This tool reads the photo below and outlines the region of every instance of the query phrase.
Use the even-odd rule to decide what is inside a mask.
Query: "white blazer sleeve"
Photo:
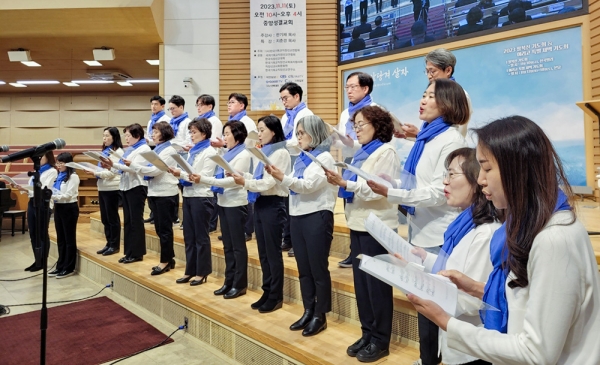
[[[52,195],[52,198],[55,202],[60,203],[65,203],[69,201],[78,196],[78,189],[80,181],[78,174],[71,174],[68,181],[65,183],[66,187],[60,191],[60,193]]]
[[[250,179],[246,179],[244,187],[248,190],[254,192],[264,192],[269,190],[273,188],[278,182],[269,174],[265,170],[262,179],[256,180],[251,177]],[[290,171],[291,160],[288,152],[284,148],[274,152],[269,158],[273,164],[283,171]]]

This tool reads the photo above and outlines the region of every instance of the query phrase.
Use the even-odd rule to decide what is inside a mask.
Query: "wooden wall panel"
[[[80,145],[84,144],[91,145],[98,144],[98,150],[101,149],[104,126],[100,127],[79,127],[75,128],[62,126],[59,130],[60,138],[64,139],[67,145],[67,146]]]
[[[33,146],[51,141],[58,137],[59,137],[59,127],[51,128],[31,128],[11,127],[10,144],[17,145],[31,145]],[[6,144],[3,140],[3,144]]]
[[[591,93],[591,99],[596,100],[600,99],[600,61],[600,34],[600,0],[590,0],[589,5],[590,33],[589,42],[585,39],[583,39],[583,46],[586,47],[586,46],[590,47],[591,69],[592,76],[590,81]],[[595,118],[590,118],[592,122],[591,128],[593,137],[593,167],[600,166],[600,139],[597,137],[600,132],[600,126],[599,121]],[[599,198],[600,192],[598,189],[598,183],[596,180],[595,191],[595,195]],[[593,171],[595,175],[597,172]]]
[[[115,110],[143,110],[147,111],[148,115],[148,120],[150,113],[150,98],[155,95],[149,95],[145,96],[114,96],[110,97],[110,109]]]
[[[124,127],[134,123],[139,123],[145,129],[150,118],[151,113],[149,109],[149,102],[147,111],[118,111],[112,110],[110,113],[109,122],[109,126]]]
[[[8,97],[0,97],[0,111],[10,111],[11,109],[10,104],[11,99]]]
[[[33,112],[15,111],[11,112],[11,126],[20,127],[58,127],[60,120],[60,113],[57,109],[57,111],[37,111]],[[57,103],[58,105],[58,98]]]
[[[11,106],[13,111],[56,111],[60,110],[60,97],[13,97],[11,101]]]
[[[337,7],[338,1],[330,0],[307,0],[306,18],[307,22],[307,66],[308,78],[305,93],[308,106],[314,113],[320,116],[327,122],[337,125],[338,115],[338,103],[337,92],[338,82],[337,59]],[[220,0],[220,6],[220,74],[219,78],[220,88],[219,112],[221,116],[227,116],[227,97],[234,92],[240,92],[250,97],[250,27],[249,0]],[[249,111],[248,115],[255,120],[267,113],[267,111]],[[277,111],[278,116],[283,115],[283,111]]]
[[[94,111],[78,111],[66,110],[60,112],[60,127],[104,127],[109,125],[109,114],[108,110]],[[106,103],[108,106],[108,101]]]
[[[0,127],[10,127],[11,113],[7,112],[0,112]],[[3,139],[7,141],[9,140],[4,136],[3,135]]]
[[[70,96],[66,97],[60,97],[60,104],[61,110],[68,111],[97,111],[106,110],[109,108],[108,101],[109,100],[108,96]]]

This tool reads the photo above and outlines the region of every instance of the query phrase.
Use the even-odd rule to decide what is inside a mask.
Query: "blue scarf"
[[[490,242],[490,252],[493,269],[489,276],[484,290],[483,301],[493,307],[499,309],[499,311],[494,311],[490,310],[484,311],[480,311],[480,316],[485,328],[496,330],[502,333],[507,333],[508,314],[508,305],[506,297],[506,290],[505,286],[509,271],[508,265],[505,265],[508,259],[508,250],[506,246],[506,221],[494,234]],[[554,212],[571,209],[567,197],[563,192],[559,190],[558,197]]]
[[[173,129],[175,135],[177,135],[180,123],[181,124],[187,117],[188,119],[188,113],[186,112],[185,112],[178,117],[174,118],[172,118],[169,122]]]
[[[240,143],[234,147],[226,152],[223,157],[225,161],[229,162],[235,158],[238,154],[245,150],[245,143]],[[215,172],[215,178],[219,179],[223,179],[225,176],[223,167],[218,166]],[[211,191],[220,194],[224,194],[224,188],[215,186],[211,186]]]
[[[153,127],[160,118],[165,115],[165,114],[164,110],[161,110],[161,111],[155,114],[151,114],[151,121],[150,125],[148,129],[148,132],[150,135],[153,128]]]
[[[122,164],[125,162],[122,160],[127,159],[127,158],[134,150],[143,145],[145,145],[147,144],[145,139],[143,138],[140,139],[140,140],[133,145],[129,147],[125,150],[123,155],[123,159],[119,160],[119,163]]]
[[[40,175],[44,173],[46,171],[52,168],[53,167],[49,164],[47,163],[43,165],[40,168]]]
[[[187,161],[189,164],[193,166],[194,161],[197,155],[210,146],[210,142],[209,138],[199,142],[190,149]],[[181,185],[185,187],[188,186],[192,186],[191,182],[183,179],[179,179]]]
[[[433,266],[431,273],[435,274],[446,268],[447,261],[453,250],[459,243],[465,235],[475,228],[475,223],[473,222],[472,211],[472,207],[469,207],[458,215],[458,216],[448,227],[444,234],[444,242],[440,252]]]
[[[107,158],[111,157],[109,152],[112,148],[112,146],[108,146],[102,151],[102,155]],[[98,162],[97,166],[99,167],[103,167],[102,166],[101,162]],[[96,176],[97,179],[101,179],[101,178]]]
[[[376,139],[363,146],[356,152],[352,160],[351,165],[357,168],[360,168],[366,159],[374,152],[380,147],[384,144],[381,140]],[[340,186],[338,193],[338,197],[346,199],[346,203],[352,203],[353,201],[354,193],[346,191],[346,189]],[[342,176],[344,180],[356,182],[358,176],[349,170],[345,170]]]
[[[440,134],[447,130],[452,125],[448,123],[441,116],[428,123],[424,123],[411,150],[404,166],[404,169],[401,175],[401,184],[400,188],[409,190],[415,187],[414,184],[414,178],[416,169],[424,149],[426,143],[430,141]],[[410,215],[415,215],[415,207],[401,205]]]
[[[215,116],[215,112],[212,110],[210,110],[210,111],[201,115],[199,115],[199,118],[204,118],[208,119],[214,116]]]
[[[324,151],[320,149],[314,149],[309,152],[302,151],[294,163],[293,171],[294,169],[293,177],[300,179],[302,179],[305,170],[313,161],[305,154],[309,153],[315,158],[319,156]],[[290,189],[290,195],[296,195],[298,194]]]
[[[165,149],[170,146],[171,146],[171,141],[167,141],[156,145],[154,151],[157,155],[159,154]],[[153,176],[144,176],[143,179],[147,181],[148,181],[154,178]],[[147,166],[154,166],[150,163],[149,162]]]
[[[246,110],[242,110],[242,111],[238,113],[233,116],[229,116],[228,120],[236,120],[241,121],[242,118],[247,115]]]
[[[355,104],[349,102],[348,110],[349,118],[346,124],[346,135],[350,136],[352,139],[356,140],[357,138],[356,134],[353,128],[352,118],[355,113],[364,107],[371,105],[372,101],[370,94],[365,96],[362,100]]]
[[[53,188],[57,190],[60,190],[61,185],[67,176],[67,171],[65,171],[59,173],[53,185]]]
[[[290,140],[292,138],[292,134],[294,129],[294,121],[298,113],[302,110],[306,108],[306,106],[305,102],[301,102],[301,103],[292,109],[286,109],[286,112],[287,120],[283,130],[286,140]]]
[[[262,180],[264,173],[264,166],[263,162],[259,162],[256,167],[254,171],[253,178],[256,180]],[[282,147],[281,144],[274,148],[273,144],[270,143],[262,146],[262,151],[268,158],[274,152],[278,149]],[[249,203],[255,203],[257,199],[261,194],[260,192],[254,192],[248,191],[248,199]]]

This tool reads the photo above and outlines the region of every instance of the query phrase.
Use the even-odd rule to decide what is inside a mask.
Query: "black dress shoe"
[[[178,284],[182,284],[187,283],[191,280],[192,276],[186,276],[188,277],[184,277],[177,279],[176,278],[176,283]]]
[[[33,264],[23,270],[26,271],[32,271],[30,270],[36,267],[36,263],[34,262]]]
[[[144,219],[144,223],[153,223],[153,217],[149,217],[148,219]]]
[[[389,355],[389,349],[379,349],[374,343],[369,343],[368,345],[357,353],[356,358],[361,362],[374,362],[384,357]]]
[[[309,309],[305,309],[304,313],[300,319],[292,324],[289,328],[293,331],[296,331],[304,329],[306,327],[313,317],[314,311]]]
[[[231,290],[231,286],[225,284],[219,289],[214,291],[214,295],[223,295],[230,291]]]
[[[282,300],[278,301],[272,300],[267,300],[263,305],[258,308],[259,313],[267,313],[272,312],[278,309],[281,309],[283,301]]]
[[[351,357],[356,357],[357,353],[364,348],[371,342],[363,338],[361,338],[347,348],[347,355]]]
[[[288,256],[291,257],[295,257],[293,246],[288,252]]]
[[[220,235],[216,238],[220,241],[224,240],[223,239],[222,235]]]
[[[264,292],[260,299],[257,301],[251,304],[251,308],[254,310],[256,310],[260,308],[265,302],[267,302],[269,295],[269,293]]]
[[[225,294],[224,295],[224,299],[233,299],[246,294],[246,288],[241,289],[233,288]]]
[[[152,272],[151,270],[151,275],[160,275],[169,271],[170,271],[170,266],[168,263],[164,268],[160,268],[159,266],[153,268]]]
[[[252,234],[246,234],[245,237],[246,242],[250,241],[251,239],[252,241]]]
[[[127,264],[139,261],[143,261],[143,256],[139,256],[141,257],[130,257],[125,259],[124,262],[126,264]]]
[[[207,276],[205,276],[198,280],[193,280],[190,282],[190,286],[195,286],[200,285],[207,282]]]
[[[338,261],[338,266],[342,268],[351,268],[352,266],[352,260],[351,256],[348,256],[347,258],[339,262]]]
[[[125,261],[129,258],[126,256],[121,257],[118,261],[120,263],[125,263]]]
[[[326,316],[324,313],[320,315],[315,315],[304,329],[302,333],[304,337],[314,336],[327,328]]]
[[[100,255],[107,251],[110,247],[107,245],[105,246],[101,249],[96,252],[96,253]]]
[[[282,251],[289,251],[292,247],[293,246],[289,243],[283,243],[281,246]]]
[[[36,272],[41,270],[44,268],[41,266],[36,266],[32,267],[29,271],[32,272]]]
[[[120,252],[120,249],[110,248],[109,248],[102,253],[103,256],[107,256],[115,254]]]

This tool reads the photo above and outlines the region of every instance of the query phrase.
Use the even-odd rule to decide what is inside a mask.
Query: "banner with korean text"
[[[283,106],[279,99],[279,89],[286,82],[295,82],[301,86],[306,96],[307,71],[306,50],[306,0],[290,0],[286,1],[268,0],[251,0],[250,7],[251,97],[251,110],[282,110]]]

